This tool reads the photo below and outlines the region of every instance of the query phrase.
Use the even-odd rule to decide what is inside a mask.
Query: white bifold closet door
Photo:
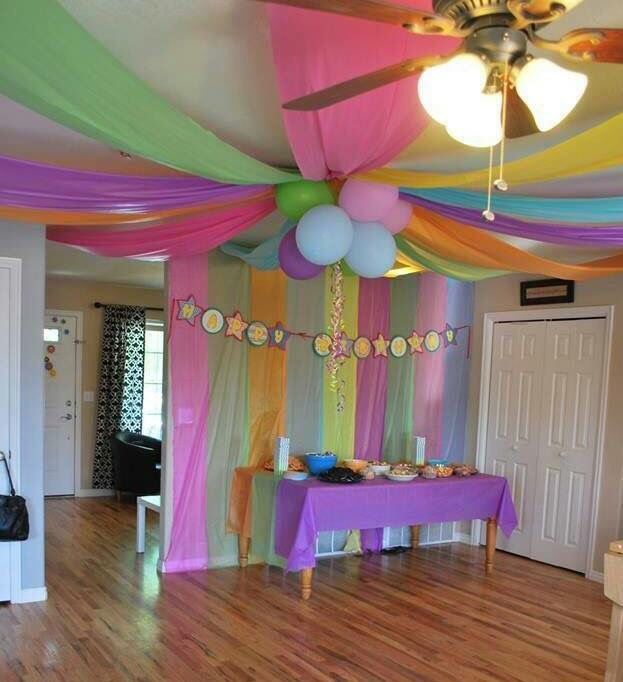
[[[592,494],[598,432],[606,323],[604,318],[495,324],[494,332],[489,411],[487,429],[486,472],[508,477],[520,524],[509,540],[501,536],[498,548],[537,560],[578,571],[585,571],[590,527]]]

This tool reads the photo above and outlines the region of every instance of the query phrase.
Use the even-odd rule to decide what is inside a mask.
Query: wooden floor
[[[492,681],[561,682],[602,680],[605,664],[609,611],[601,586],[568,572],[498,552],[495,575],[484,577],[482,550],[460,545],[432,547],[397,555],[322,561],[317,571],[312,600],[300,601],[296,576],[259,566],[159,577],[156,572],[157,528],[150,524],[146,555],[134,554],[135,509],[132,504],[100,499],[60,500],[47,501],[47,583],[50,597],[46,603],[0,607],[0,680],[51,680],[102,682],[110,680],[275,680]]]

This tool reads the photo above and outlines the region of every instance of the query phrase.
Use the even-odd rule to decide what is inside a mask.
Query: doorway
[[[80,486],[81,393],[81,361],[82,313],[73,311],[47,310],[43,335],[43,359],[45,375],[44,479],[44,496],[74,495]]]
[[[497,546],[501,549],[546,563],[590,574],[594,549],[595,522],[598,499],[611,332],[611,313],[609,308],[577,309],[529,311],[486,316],[479,428],[478,467],[487,473],[504,476],[508,479],[518,516],[518,527],[510,539],[500,538]]]

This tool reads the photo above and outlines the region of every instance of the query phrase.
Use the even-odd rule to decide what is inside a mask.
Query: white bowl
[[[399,474],[387,473],[387,478],[390,480],[400,482],[409,482],[414,480],[417,476],[417,474],[409,475],[401,475]]]
[[[291,480],[301,481],[307,479],[309,475],[307,472],[293,471],[288,471],[284,473],[284,478]]]
[[[376,476],[385,475],[389,474],[389,473],[391,469],[391,465],[387,464],[389,465],[371,465],[372,470]]]

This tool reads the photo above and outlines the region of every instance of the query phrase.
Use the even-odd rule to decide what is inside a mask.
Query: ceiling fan
[[[530,43],[538,48],[555,52],[571,60],[613,63],[623,63],[623,29],[579,29],[570,32],[557,41],[546,40],[537,34],[540,28],[560,18],[584,0],[432,0],[434,14],[383,0],[258,0],[390,24],[417,34],[456,37],[464,39],[457,51],[446,57],[434,56],[408,60],[331,86],[285,103],[286,110],[311,111],[327,107],[385,85],[422,73],[418,87],[421,102],[431,117],[445,125],[448,133],[463,143],[473,146],[492,146],[504,136],[514,138],[553,128],[569,114],[584,94],[588,81],[585,74],[565,69],[546,59],[532,57],[528,52]]]

